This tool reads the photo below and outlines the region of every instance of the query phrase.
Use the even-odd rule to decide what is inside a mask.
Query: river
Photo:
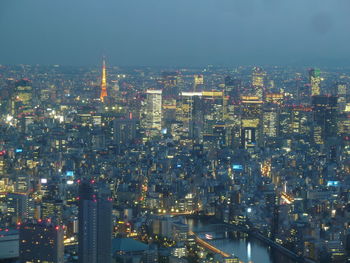
[[[199,234],[198,235],[202,238],[205,238],[205,234],[213,235],[213,240],[205,240],[207,241],[216,247],[225,252],[233,255],[237,257],[242,261],[246,263],[296,263],[296,261],[290,259],[275,249],[270,247],[259,240],[249,237],[243,233],[236,232],[228,237],[228,233],[217,233],[210,228],[211,224],[205,220],[201,220],[197,219],[187,218],[186,222],[189,226],[189,230]]]

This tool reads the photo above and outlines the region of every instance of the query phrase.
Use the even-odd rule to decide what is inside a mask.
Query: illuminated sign
[[[232,166],[233,170],[243,170],[243,166],[238,164],[233,164]]]
[[[17,153],[22,153],[23,151],[24,150],[19,148],[14,151]]]
[[[66,176],[70,176],[68,177],[74,176],[74,172],[72,171],[66,171]]]
[[[41,178],[40,182],[42,183],[40,184],[46,184],[47,183],[47,179],[45,178]]]
[[[336,187],[340,185],[340,182],[338,181],[328,181],[327,184],[327,186],[331,186]]]

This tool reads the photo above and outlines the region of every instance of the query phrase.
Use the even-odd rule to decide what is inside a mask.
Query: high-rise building
[[[266,72],[263,71],[262,68],[256,67],[253,68],[252,77],[252,81],[253,93],[252,95],[257,97],[261,100],[263,100],[264,90],[265,81],[266,77]]]
[[[347,98],[347,85],[344,83],[338,83],[337,86],[338,104],[338,108],[340,112],[344,112],[346,108]]]
[[[292,107],[286,106],[285,105],[279,109],[279,113],[278,132],[279,136],[284,137],[290,137],[288,136],[292,135]]]
[[[78,219],[79,223],[78,240],[78,255],[79,263],[88,263],[111,262],[111,250],[112,228],[112,205],[110,200],[104,196],[97,196],[98,193],[95,194],[93,182],[89,182],[83,179],[79,186],[79,212]]]
[[[163,90],[164,89],[176,87],[178,85],[179,77],[179,76],[178,72],[170,72],[164,71],[166,72],[162,72],[162,77],[161,82]]]
[[[310,124],[311,119],[312,111],[311,107],[296,106],[292,106],[294,107],[291,107],[291,132],[294,134],[298,134],[303,136],[310,135],[310,131],[311,123]]]
[[[226,76],[228,77],[225,77],[225,94],[229,96],[230,101],[234,104],[238,104],[239,103],[242,89],[242,80],[234,78],[230,76]]]
[[[194,77],[194,81],[193,90],[196,91],[200,90],[200,86],[201,88],[204,84],[204,76],[201,74],[195,74]]]
[[[33,89],[30,81],[26,79],[24,79],[17,82],[16,81],[15,87],[15,91],[13,95],[11,106],[11,113],[16,116],[30,114],[33,110]]]
[[[314,132],[314,139],[315,143],[320,144],[324,144],[328,138],[336,136],[337,132],[337,97],[333,96],[324,96],[320,95],[318,96],[313,96],[312,99],[313,118],[314,126],[313,124]]]
[[[101,102],[105,102],[105,100],[107,96],[107,84],[106,67],[105,60],[103,60],[102,74],[101,83],[101,89],[100,98]]]
[[[36,262],[59,263],[64,263],[64,245],[63,241],[64,235],[64,227],[59,225],[55,225],[46,221],[35,223],[28,223],[22,224],[20,228],[19,241],[19,246],[20,262]]]
[[[156,131],[160,132],[162,128],[162,91],[160,90],[147,90],[146,94],[147,96],[144,113],[144,127],[147,131],[152,133],[152,130],[158,132]]]
[[[269,138],[273,138],[277,137],[278,133],[278,109],[277,105],[271,104],[264,106],[263,117],[263,132],[264,136]]]
[[[114,141],[118,147],[120,149],[127,145],[131,143],[132,140],[136,138],[136,120],[132,119],[117,119],[113,121],[113,135]]]
[[[226,108],[227,100],[222,91],[204,91],[200,92],[182,92],[178,103],[177,104],[177,120],[182,123],[183,131],[183,135],[199,142],[205,137],[212,138],[217,136],[222,137],[222,131],[225,125]]]
[[[243,147],[246,148],[253,147],[257,145],[261,142],[262,136],[262,125],[261,121],[262,117],[262,108],[263,102],[257,97],[242,96],[241,113],[241,142]]]
[[[214,136],[214,127],[220,126],[222,127],[225,123],[226,116],[227,112],[227,99],[222,91],[202,91],[202,99],[203,103],[202,107],[203,119],[203,136]]]
[[[12,223],[16,223],[21,222],[28,218],[29,212],[29,199],[27,194],[21,193],[23,194],[17,193],[8,193],[6,198],[7,210],[7,215],[11,217],[11,219]]]
[[[313,69],[309,69],[309,83],[311,87],[311,95],[314,96],[320,95],[320,85],[323,79],[320,76],[320,71],[319,69],[315,69],[311,68]]]
[[[49,219],[47,218],[54,219],[56,223],[57,222],[61,223],[62,222],[63,208],[63,201],[61,200],[57,200],[46,197],[44,199],[43,197],[41,209],[42,214],[41,218],[44,219]]]
[[[201,96],[202,98],[202,92],[182,92],[176,106],[176,120],[181,123],[181,129],[180,134],[185,137],[194,138],[198,140],[202,131],[203,125],[203,117],[201,113],[202,103]]]

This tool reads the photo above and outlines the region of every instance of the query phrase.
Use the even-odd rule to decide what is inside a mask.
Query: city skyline
[[[349,0],[190,0],[17,0],[0,0],[0,262],[19,263],[41,262],[54,263],[350,263],[350,67]]]

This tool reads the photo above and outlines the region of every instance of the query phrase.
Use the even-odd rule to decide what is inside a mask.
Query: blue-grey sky
[[[88,65],[99,64],[102,56],[106,56],[111,65],[156,65],[195,66],[211,64],[219,65],[276,64],[284,65],[293,64],[307,65],[318,64],[335,64],[348,65],[350,61],[350,0],[345,0],[0,0],[0,64],[43,64]]]

